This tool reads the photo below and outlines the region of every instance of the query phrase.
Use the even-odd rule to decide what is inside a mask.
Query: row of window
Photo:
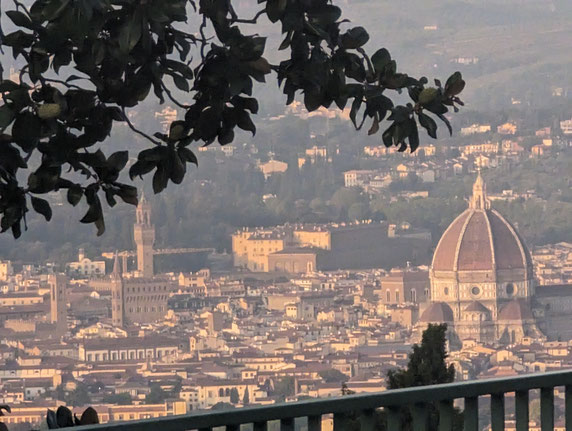
[[[417,293],[416,289],[411,289],[410,294],[410,302],[416,303],[417,301]],[[400,292],[399,290],[395,290],[395,302],[398,303],[400,302]],[[391,302],[391,291],[387,289],[386,294],[386,302],[389,303]]]
[[[176,353],[176,349],[172,349],[170,350],[158,350],[156,355],[152,352],[148,351],[146,355],[144,351],[131,351],[111,352],[111,354],[105,353],[100,354],[98,353],[93,354],[89,353],[87,355],[87,362],[93,362],[112,360],[142,359],[149,358],[161,358],[165,355],[173,355]]]
[[[132,288],[128,287],[127,290],[128,293],[150,292],[163,291],[167,291],[167,286],[159,286],[153,285],[155,286],[134,287]]]
[[[133,308],[135,307],[131,307],[127,310],[131,313],[135,313],[134,312],[138,313],[145,312],[143,313],[152,312],[162,312],[166,311],[164,306],[159,306],[155,307],[155,306],[150,307],[144,306],[146,307],[139,307]]]
[[[511,296],[515,294],[516,290],[516,288],[513,283],[508,283],[505,287],[505,291],[508,296]],[[479,296],[482,292],[481,288],[477,286],[473,286],[470,290],[471,294],[474,296]],[[443,290],[444,295],[447,296],[449,295],[449,288],[445,287]]]
[[[166,300],[168,299],[168,295],[153,295],[151,296],[130,296],[126,297],[126,302],[143,302],[147,301],[147,302],[151,301],[153,302],[161,300]]]

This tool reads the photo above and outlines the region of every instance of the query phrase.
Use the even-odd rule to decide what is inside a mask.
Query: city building
[[[446,230],[436,247],[430,271],[431,301],[420,317],[421,326],[434,322],[446,322],[450,327],[450,334],[460,340],[472,339],[488,343],[517,343],[524,337],[542,338],[531,304],[535,289],[531,256],[526,245],[516,230],[499,212],[492,208],[486,192],[486,186],[479,172],[467,210],[457,217]]]
[[[272,159],[267,162],[263,163],[259,165],[260,172],[261,171],[266,179],[273,175],[286,172],[288,168],[288,164],[284,162]]]
[[[408,225],[396,226],[369,220],[364,222],[319,224],[287,224],[273,228],[243,229],[234,233],[232,238],[234,266],[244,268],[254,272],[311,272],[317,270],[328,270],[358,268],[393,267],[408,260],[419,261],[428,260],[431,237],[429,231],[413,229]]]
[[[55,326],[56,334],[63,335],[67,332],[67,277],[62,274],[50,274],[48,277],[48,283],[50,291],[50,322]]]
[[[9,277],[13,275],[13,269],[12,265],[10,261],[0,261],[0,281],[7,281]]]
[[[95,261],[88,258],[85,255],[84,249],[79,249],[78,258],[77,262],[69,262],[67,265],[67,271],[69,275],[74,276],[96,277],[100,277],[105,275],[105,261]]]

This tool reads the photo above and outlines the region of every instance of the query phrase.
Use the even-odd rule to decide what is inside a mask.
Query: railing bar
[[[413,431],[428,431],[428,413],[427,404],[416,403],[412,406],[411,410],[413,418]]]
[[[478,424],[478,397],[465,397],[464,414],[464,431],[479,431]]]
[[[529,391],[516,391],[515,396],[515,405],[516,427],[516,431],[529,431]]]
[[[282,419],[280,422],[280,431],[294,431],[294,419],[292,418],[288,418],[286,419]]]
[[[316,415],[314,416],[309,416],[308,419],[308,431],[321,431],[322,416]]]
[[[565,429],[570,430],[572,430],[572,385],[569,385],[565,386]]]
[[[493,393],[506,393],[545,387],[572,386],[572,371],[555,371],[557,372],[540,373],[515,377],[472,381],[393,390],[369,394],[348,395],[341,398],[333,398],[289,403],[287,408],[279,405],[249,407],[227,411],[207,412],[194,412],[184,415],[179,415],[133,421],[76,427],[74,431],[134,431],[179,430],[223,427],[229,424],[241,424],[252,423],[253,417],[260,421],[271,421],[289,418],[294,410],[297,417],[304,417],[329,413],[338,413],[391,406],[397,407],[414,403],[433,402],[449,399],[472,398]]]
[[[491,427],[492,431],[504,431],[505,424],[504,393],[498,393],[496,394],[491,394]]]
[[[541,391],[541,431],[554,431],[554,388],[542,387],[540,393]]]
[[[263,421],[265,422],[255,422],[253,425],[253,431],[267,431],[267,422]]]
[[[388,408],[386,409],[387,415],[387,430],[390,431],[401,431],[401,419],[400,410],[396,408]]]
[[[446,400],[439,403],[439,431],[452,431],[453,427],[453,402],[450,400]]]
[[[228,425],[224,428],[226,428],[226,431],[240,431],[240,425]]]
[[[363,411],[362,411],[359,419],[360,421],[360,431],[375,431],[376,427],[376,414],[375,410],[368,409]]]

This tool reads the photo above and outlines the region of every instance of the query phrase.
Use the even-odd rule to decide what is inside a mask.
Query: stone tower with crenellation
[[[137,249],[137,267],[141,277],[148,278],[152,278],[154,274],[153,249],[155,238],[155,231],[154,226],[151,222],[151,207],[143,195],[142,197],[136,211],[136,222],[134,226],[134,238]]]

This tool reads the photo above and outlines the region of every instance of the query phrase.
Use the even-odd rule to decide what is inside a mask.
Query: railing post
[[[464,431],[479,431],[478,426],[478,397],[469,397],[464,399]]]
[[[255,422],[253,425],[253,431],[267,431],[267,422]]]
[[[308,419],[308,431],[321,431],[322,416],[309,416]]]
[[[572,430],[572,385],[567,385],[565,388],[565,426],[566,430]]]
[[[419,403],[412,406],[411,410],[413,418],[413,431],[427,431],[428,427],[428,411],[427,404],[423,403],[424,404]]]
[[[387,431],[401,431],[401,417],[399,408],[393,407],[386,408],[387,416]]]
[[[369,409],[361,412],[360,419],[359,417],[360,425],[360,431],[375,431],[376,421],[376,414],[375,410]]]
[[[554,388],[541,388],[541,431],[553,431],[554,427]]]
[[[240,425],[227,425],[226,427],[226,431],[240,431]]]
[[[491,394],[491,427],[492,431],[504,431],[505,423],[504,397],[505,396],[501,392],[500,394]]]
[[[529,431],[529,390],[524,390],[522,391],[515,391],[515,405],[516,427],[516,431]]]
[[[451,400],[444,400],[439,403],[439,431],[452,431],[453,427],[453,414],[454,416],[453,401]]]
[[[281,431],[293,431],[295,430],[294,423],[294,419],[292,418],[288,419],[282,419],[280,422],[281,425],[280,428]]]
[[[348,430],[349,426],[350,419],[347,414],[340,413],[336,413],[335,415],[334,413],[333,426],[333,431],[344,431]]]

